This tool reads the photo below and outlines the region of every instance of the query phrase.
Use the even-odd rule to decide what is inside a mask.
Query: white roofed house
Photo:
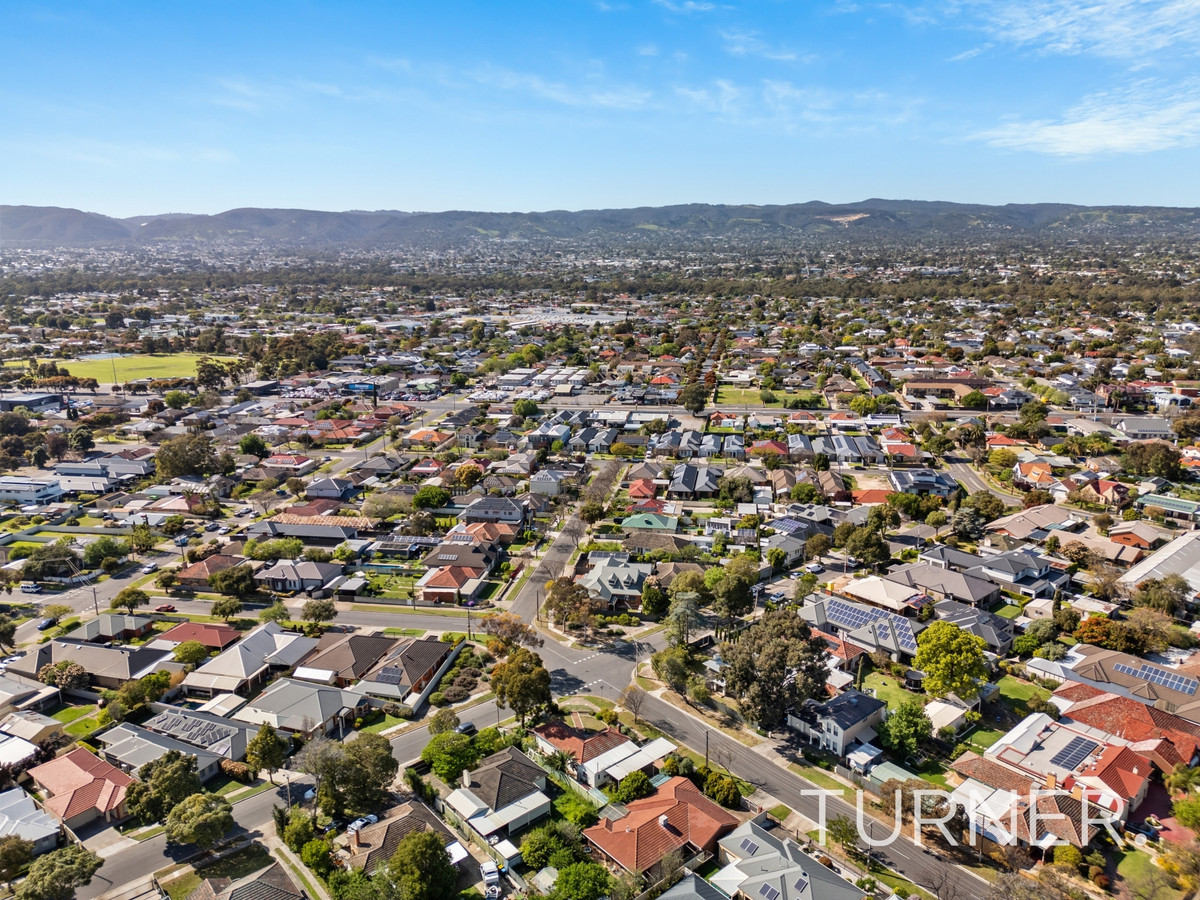
[[[320,589],[343,573],[343,566],[339,563],[322,563],[303,560],[289,560],[281,559],[269,568],[257,572],[254,576],[255,581],[275,591],[290,592],[306,592]]]
[[[259,626],[250,632],[241,640],[187,675],[183,683],[186,692],[210,697],[220,693],[244,694],[262,685],[274,671],[281,671],[294,666],[317,645],[317,639],[286,630],[274,622]]]
[[[511,836],[549,814],[552,804],[546,793],[546,773],[515,747],[509,747],[484,759],[475,771],[464,773],[459,787],[445,798],[446,806],[461,818],[465,824],[485,838],[491,835]]]
[[[61,824],[53,816],[41,810],[30,795],[21,786],[0,792],[0,836],[14,835],[32,843],[34,857],[56,849],[61,831]]]
[[[307,739],[319,734],[336,734],[340,739],[353,729],[354,720],[366,714],[371,706],[371,700],[364,694],[335,687],[286,678],[282,678],[271,685],[259,695],[245,704],[232,716],[237,720],[257,725],[270,724],[277,729],[298,734]]]

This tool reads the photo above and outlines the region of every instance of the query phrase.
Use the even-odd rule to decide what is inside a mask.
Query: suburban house
[[[307,894],[297,886],[281,863],[275,863],[266,868],[232,881],[227,878],[205,878],[185,900],[305,900]]]
[[[99,819],[109,823],[126,819],[125,792],[134,779],[121,770],[81,746],[48,762],[29,770],[28,774],[44,797],[44,808],[73,830]]]
[[[636,609],[641,607],[641,595],[646,580],[652,573],[652,564],[629,562],[628,554],[614,553],[603,557],[588,571],[578,579],[578,583],[587,589],[593,600],[607,605],[610,610],[620,606]]]
[[[94,643],[123,642],[142,637],[151,632],[155,621],[154,617],[111,613],[105,613],[85,622],[64,636],[67,639]]]
[[[256,573],[253,579],[259,584],[277,592],[309,592],[321,589],[331,581],[343,573],[342,563],[330,562],[326,563],[303,560],[294,560],[280,559],[272,566]]]
[[[255,725],[269,724],[278,730],[294,733],[307,740],[318,734],[335,735],[339,738],[352,731],[355,719],[364,716],[371,708],[371,702],[365,695],[326,685],[318,685],[290,678],[281,678],[236,711],[231,718]]]
[[[183,568],[176,574],[176,583],[180,588],[202,590],[206,591],[210,589],[210,579],[212,575],[246,563],[245,559],[231,555],[217,553]]]
[[[958,483],[948,473],[929,469],[895,469],[889,472],[889,479],[894,490],[900,492],[918,495],[931,495],[947,499],[959,491]]]
[[[176,750],[186,756],[193,756],[196,760],[196,771],[203,784],[220,773],[221,756],[167,736],[127,722],[122,722],[98,735],[97,740],[102,746],[101,757],[124,771],[134,775],[147,763],[158,759],[171,750]]]
[[[315,648],[300,661],[293,674],[296,679],[345,687],[359,680],[398,643],[396,639],[379,635],[329,632],[321,636]]]
[[[203,623],[184,621],[155,638],[155,642],[176,646],[182,643],[193,641],[200,643],[211,650],[222,650],[238,640],[242,633],[230,625],[217,623]]]
[[[436,814],[419,801],[413,800],[387,810],[379,821],[350,832],[348,845],[339,854],[349,869],[359,869],[368,874],[372,874],[391,860],[401,840],[410,833],[428,831],[442,839],[453,865],[465,859],[468,855],[457,839]]]
[[[677,775],[659,786],[654,794],[626,805],[627,815],[615,820],[606,818],[584,831],[584,836],[603,858],[632,873],[647,874],[653,881],[659,865],[667,854],[678,849],[687,860],[703,852],[715,854],[719,839],[737,826],[738,819],[708,798],[687,778]]]
[[[525,521],[525,507],[519,502],[508,497],[484,496],[470,503],[459,516],[462,523],[489,522],[508,524],[521,528]]]
[[[158,704],[158,713],[142,724],[145,730],[170,737],[198,749],[232,761],[240,761],[244,759],[248,742],[258,733],[256,729],[237,721],[208,712]]]
[[[243,694],[259,687],[268,680],[271,673],[293,667],[317,644],[317,640],[294,632],[285,631],[278,623],[270,622],[259,626],[246,634],[244,638],[187,675],[182,685],[188,693],[212,696],[222,693]]]
[[[887,707],[885,702],[851,688],[823,704],[811,699],[805,701],[800,710],[789,712],[787,716],[788,725],[807,737],[810,743],[843,758],[858,744],[868,744],[877,737],[873,728],[885,719]]]
[[[59,821],[41,809],[30,795],[22,787],[13,787],[0,793],[0,835],[14,835],[33,844],[32,855],[36,857],[57,847],[62,831]]]
[[[122,684],[167,667],[172,662],[170,649],[147,646],[108,646],[61,636],[45,644],[39,645],[18,662],[8,666],[13,672],[34,679],[44,665],[64,661],[77,662],[86,669],[94,687],[117,690]]]
[[[720,890],[720,897],[729,897],[735,900],[765,900],[770,897],[789,900],[862,900],[864,892],[802,850],[794,841],[776,831],[769,831],[755,820],[745,822],[718,842],[718,860],[724,867],[712,875],[711,884]]]
[[[372,696],[403,701],[411,695],[418,694],[428,687],[439,669],[449,658],[454,648],[452,644],[433,638],[408,638],[403,640],[380,659],[376,665],[363,676],[356,689]]]
[[[549,815],[552,807],[550,799],[546,794],[546,773],[515,747],[508,747],[484,759],[473,772],[464,773],[462,784],[445,798],[445,804],[468,826],[486,840],[491,835],[510,837],[542,818]]]
[[[587,776],[588,764],[612,751],[628,746],[631,754],[637,748],[628,738],[611,728],[589,733],[573,727],[559,720],[551,720],[532,729],[539,751],[548,756],[556,752],[566,752],[571,758],[568,768],[577,778],[593,787],[599,786]]]

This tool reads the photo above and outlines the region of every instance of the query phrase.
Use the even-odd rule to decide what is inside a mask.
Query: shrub
[[[222,759],[220,763],[220,768],[222,773],[235,780],[244,783],[250,783],[253,779],[253,774],[249,766],[244,763],[235,761],[228,759]]]
[[[470,696],[470,692],[456,684],[453,684],[441,692],[445,701],[449,703],[456,703],[464,701]]]
[[[429,698],[429,703],[434,706],[443,706],[448,703],[443,691],[434,691]]]
[[[1084,861],[1082,852],[1077,848],[1068,844],[1055,847],[1054,853],[1054,864],[1072,868],[1077,870],[1082,866]]]
[[[606,708],[599,711],[596,716],[598,719],[608,725],[615,725],[618,723],[619,719],[618,715],[614,709],[610,708]]]
[[[400,714],[400,704],[393,702],[388,702],[383,705],[382,709],[385,715],[397,718],[401,717]]]
[[[741,808],[741,795],[733,778],[714,772],[708,775],[703,788],[705,794],[720,805],[730,809]]]
[[[460,688],[468,692],[472,691],[478,686],[478,682],[476,678],[464,673],[455,678],[452,683],[454,688]]]

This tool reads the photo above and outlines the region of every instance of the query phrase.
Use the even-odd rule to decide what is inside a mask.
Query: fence
[[[545,771],[553,782],[561,787],[566,786],[573,791],[587,797],[589,801],[601,808],[610,804],[610,798],[600,790],[593,788],[549,767],[540,756],[529,750],[524,750],[525,755],[533,762]]]
[[[835,773],[866,791],[877,797],[879,796],[879,787],[869,779],[858,773],[839,764],[835,764],[834,769]]]
[[[442,818],[466,842],[483,850],[498,866],[502,866],[508,878],[523,892],[529,892],[528,883],[508,865],[508,860],[476,832],[463,822],[459,818],[452,810],[447,807],[443,800],[439,796],[437,803]]]

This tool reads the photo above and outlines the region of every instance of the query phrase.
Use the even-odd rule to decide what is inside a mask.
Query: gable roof
[[[545,778],[545,772],[515,747],[508,747],[484,759],[471,775],[469,790],[493,811],[500,810],[539,790],[538,781]]]
[[[62,819],[69,820],[93,807],[103,815],[117,809],[123,804],[127,788],[134,780],[131,776],[81,747],[29,770],[29,775],[50,795],[44,802],[44,807]]]
[[[560,720],[554,720],[540,725],[533,729],[536,734],[559,750],[570,753],[576,762],[584,763],[607,752],[616,747],[630,742],[628,738],[611,728],[589,734],[568,725]]]

